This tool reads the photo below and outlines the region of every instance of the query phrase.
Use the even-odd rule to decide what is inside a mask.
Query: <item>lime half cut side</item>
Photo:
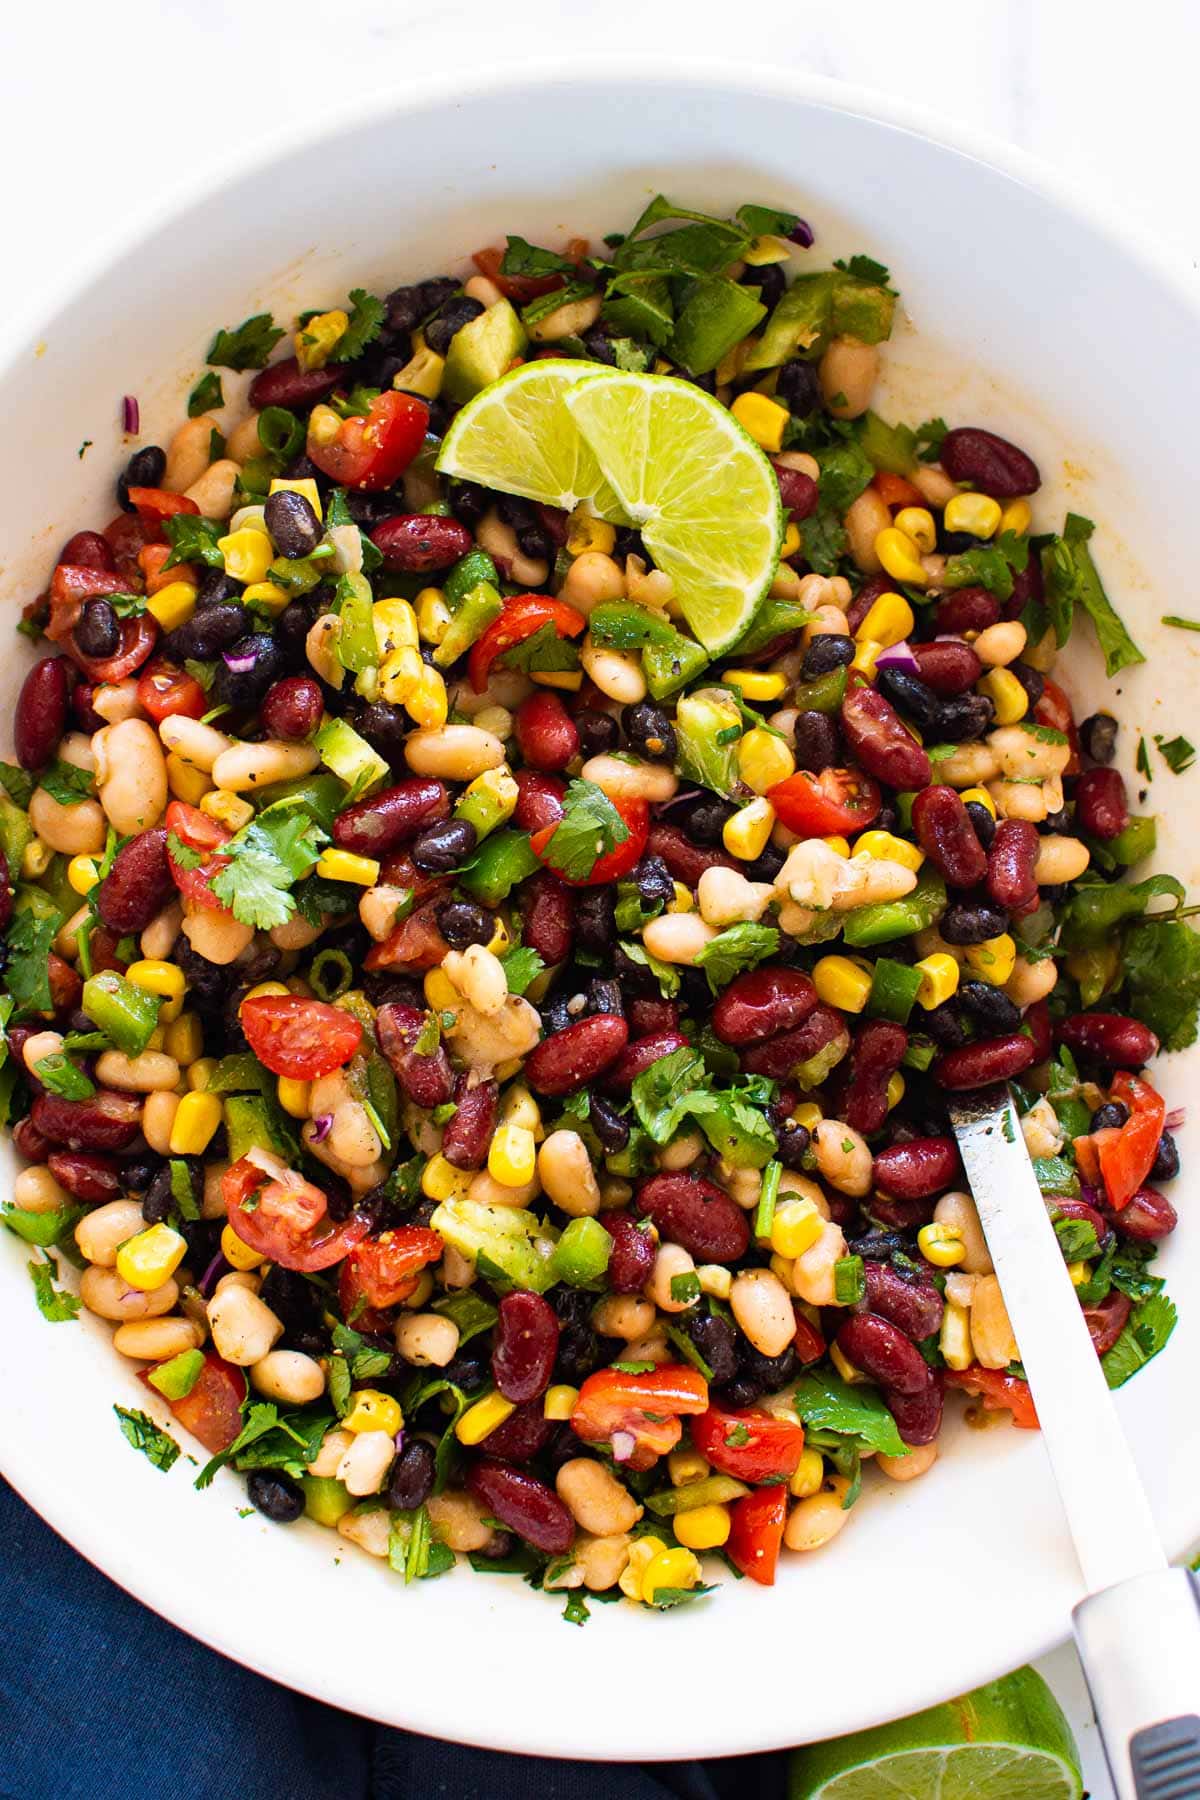
[[[565,390],[564,404],[611,485],[627,518],[638,527],[655,564],[671,578],[679,606],[696,637],[713,657],[730,648],[745,631],[774,579],[786,525],[777,479],[767,457],[726,408],[699,388],[678,378],[606,370]]]
[[[630,522],[564,403],[564,396],[579,382],[596,377],[603,366],[581,360],[546,358],[524,364],[487,386],[458,412],[446,434],[436,465],[439,472],[572,512],[581,505],[597,517],[617,525]]]
[[[1078,1753],[1069,1726],[1055,1698],[1035,1670],[1025,1668],[962,1697],[891,1724],[798,1750],[792,1759],[789,1800],[1079,1800],[1082,1790]]]

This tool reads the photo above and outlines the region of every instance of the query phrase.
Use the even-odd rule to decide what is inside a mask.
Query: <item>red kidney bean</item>
[[[515,717],[515,733],[519,749],[526,764],[544,773],[564,770],[579,751],[579,732],[558,694],[550,691],[541,690],[528,697],[518,708]]]
[[[1009,499],[1032,494],[1040,487],[1040,474],[1036,465],[1028,455],[1007,440],[988,430],[973,427],[950,430],[941,442],[940,459],[945,472],[956,482],[968,482],[986,494],[998,499]]]
[[[1131,1310],[1130,1298],[1114,1287],[1106,1297],[1094,1306],[1084,1308],[1084,1318],[1097,1355],[1102,1356],[1112,1349],[1125,1327]]]
[[[988,860],[963,801],[954,789],[945,785],[932,785],[915,795],[912,808],[912,821],[919,845],[952,887],[971,887],[983,880],[988,870]]]
[[[121,1178],[116,1165],[110,1158],[99,1154],[59,1150],[51,1152],[47,1158],[48,1165],[55,1178],[72,1197],[86,1204],[101,1203],[120,1197],[122,1190]]]
[[[56,1015],[68,1014],[78,1007],[82,997],[83,981],[79,973],[53,950],[47,957],[47,971],[52,1002]],[[98,967],[93,956],[93,970],[98,972]]]
[[[534,503],[534,508],[540,522],[557,549],[566,545],[570,529],[570,514],[562,509],[542,503]]]
[[[391,1001],[378,1008],[375,1024],[380,1047],[406,1097],[419,1107],[430,1109],[450,1101],[454,1087],[454,1081],[446,1049],[440,1043],[433,1053],[416,1052],[413,1047],[426,1023],[426,1015],[416,1008]]]
[[[894,1419],[900,1436],[904,1443],[915,1448],[931,1443],[937,1438],[942,1422],[944,1398],[944,1378],[940,1372],[931,1372],[931,1382],[924,1391],[914,1394],[904,1394],[894,1389],[884,1388],[883,1399]]]
[[[527,1058],[525,1073],[530,1086],[538,1093],[552,1097],[568,1094],[594,1080],[617,1060],[628,1039],[628,1029],[625,1019],[616,1015],[598,1014],[577,1021],[561,1032],[540,1042]]]
[[[6,1040],[13,1059],[19,1065],[24,1063],[24,1048],[29,1039],[35,1035],[42,1027],[38,1024],[31,1022],[9,1026],[6,1036]],[[37,1080],[27,1070],[26,1079]]]
[[[518,796],[513,822],[517,827],[531,833],[557,823],[563,816],[566,785],[559,777],[538,770],[524,768],[517,771],[514,776],[518,789]]]
[[[989,894],[996,904],[1008,910],[1018,910],[1037,900],[1038,886],[1034,873],[1041,841],[1035,826],[1027,821],[1004,819],[998,824],[988,855],[986,881]]]
[[[491,1140],[495,1133],[498,1109],[498,1086],[494,1080],[485,1080],[471,1087],[466,1075],[458,1075],[454,1085],[455,1112],[446,1125],[440,1152],[454,1167],[465,1170],[480,1169],[486,1160]]]
[[[869,1312],[848,1317],[838,1330],[836,1341],[841,1352],[857,1369],[884,1387],[905,1395],[918,1395],[927,1391],[932,1382],[932,1371],[909,1338],[887,1319]]]
[[[606,1078],[606,1086],[628,1092],[634,1079],[645,1072],[657,1062],[674,1051],[686,1047],[688,1040],[676,1028],[667,1029],[633,1039],[628,1043]]]
[[[1025,570],[1014,571],[1012,596],[1004,605],[1002,617],[1006,620],[1019,619],[1029,602],[1043,603],[1044,587],[1040,555],[1030,555]]]
[[[925,1276],[910,1282],[888,1264],[869,1259],[864,1262],[867,1301],[871,1312],[885,1318],[916,1343],[940,1329],[945,1302],[932,1280]]]
[[[316,370],[301,370],[295,358],[287,358],[261,371],[250,385],[248,398],[251,407],[259,410],[274,406],[303,413],[333,392],[345,375],[344,365],[330,363]]]
[[[813,1013],[818,1003],[817,991],[809,975],[798,970],[783,967],[762,966],[735,977],[716,1002],[712,1014],[713,1030],[722,1042],[737,1047],[752,1044],[801,1024]]]
[[[97,894],[97,909],[102,922],[119,935],[141,932],[176,895],[166,852],[167,832],[166,827],[155,827],[134,837],[119,850]]]
[[[349,807],[334,819],[332,834],[337,847],[377,859],[386,855],[400,844],[412,838],[425,826],[449,815],[449,801],[446,786],[438,779],[412,778]]]
[[[864,1204],[874,1219],[891,1231],[907,1231],[916,1229],[932,1220],[935,1201],[932,1195],[926,1198],[895,1199],[883,1194],[877,1194]]]
[[[1053,1026],[1047,1001],[1043,999],[1028,1007],[1023,1017],[1023,1026],[1033,1045],[1033,1064],[1041,1063],[1050,1056],[1053,1046]]]
[[[141,1097],[99,1088],[92,1096],[83,1100],[69,1100],[43,1093],[34,1100],[31,1113],[34,1128],[51,1144],[76,1149],[116,1152],[129,1148],[140,1132],[142,1105]]]
[[[908,1045],[908,1033],[901,1025],[877,1019],[864,1025],[856,1032],[852,1050],[849,1081],[842,1100],[842,1114],[847,1124],[864,1135],[871,1135],[882,1127],[888,1113],[887,1092],[890,1079],[899,1066]]]
[[[117,955],[117,947],[120,941],[108,926],[100,925],[93,930],[89,943],[93,973],[100,973],[109,968],[122,974],[128,965],[128,961]],[[54,962],[59,959],[51,958],[51,987],[54,994]]]
[[[605,1213],[604,1224],[613,1241],[606,1277],[607,1285],[612,1292],[625,1295],[640,1293],[649,1279],[655,1259],[655,1247],[652,1239],[627,1211]]]
[[[1085,1222],[1091,1225],[1096,1234],[1098,1241],[1102,1242],[1107,1234],[1109,1226],[1096,1208],[1083,1199],[1061,1198],[1055,1195],[1053,1204],[1063,1218]]]
[[[535,1548],[548,1555],[561,1555],[571,1547],[575,1533],[574,1521],[568,1509],[544,1483],[523,1471],[487,1457],[472,1466],[467,1479],[467,1486],[483,1503],[489,1513]]]
[[[916,1200],[939,1194],[952,1186],[961,1171],[956,1141],[948,1136],[916,1138],[889,1146],[875,1154],[873,1166],[874,1185],[896,1200]]]
[[[626,1003],[626,1014],[631,1032],[639,1038],[671,1030],[677,1026],[680,1016],[680,1006],[674,1001],[651,997],[629,999]]]
[[[711,847],[700,846],[692,843],[680,827],[662,822],[651,824],[647,842],[647,853],[661,857],[672,877],[692,889],[697,887],[701,876],[708,868],[718,867],[739,870],[739,864],[724,852]]]
[[[519,1406],[487,1436],[488,1453],[505,1463],[522,1464],[530,1462],[544,1450],[554,1431],[554,1422],[545,1418],[543,1402],[540,1398]]]
[[[1121,1210],[1105,1210],[1108,1221],[1125,1238],[1139,1242],[1154,1242],[1166,1237],[1174,1231],[1178,1222],[1178,1216],[1173,1205],[1161,1191],[1145,1185],[1136,1192]]]
[[[1001,616],[1000,602],[983,587],[972,586],[962,588],[943,597],[936,603],[935,616],[939,630],[949,633],[981,632],[999,621]]]
[[[1119,771],[1111,767],[1094,767],[1083,771],[1077,778],[1075,792],[1076,820],[1085,832],[1104,841],[1118,836],[1130,821],[1125,782]]]
[[[947,639],[911,645],[921,680],[942,698],[967,693],[983,674],[983,664],[968,644]]]
[[[468,553],[475,546],[470,530],[452,518],[423,514],[401,514],[383,521],[371,531],[371,539],[381,553],[388,568],[405,572],[424,572],[448,567]]]
[[[82,680],[76,683],[71,696],[71,713],[79,729],[91,734],[104,727],[107,721],[94,711],[93,703],[98,684]]]
[[[840,1042],[843,1057],[849,1047],[849,1035],[841,1015],[823,1004],[816,1007],[805,1022],[768,1040],[742,1049],[741,1062],[744,1070],[781,1080],[792,1076],[798,1068],[820,1053],[829,1051],[829,1070],[841,1059],[832,1052]]]
[[[978,1040],[942,1054],[933,1065],[933,1073],[940,1086],[953,1090],[965,1090],[1012,1078],[1036,1061],[1036,1047],[1030,1038],[1018,1033],[994,1038]]]
[[[110,545],[100,533],[83,529],[68,539],[58,559],[60,563],[112,573],[116,572],[116,563]]]
[[[926,752],[914,739],[884,696],[868,686],[860,685],[847,693],[840,709],[843,736],[855,760],[864,771],[898,790],[923,789],[931,780],[931,766]]]
[[[817,481],[803,472],[773,462],[783,506],[792,520],[798,523],[809,517],[816,510],[819,498]]]
[[[553,1307],[540,1295],[527,1291],[516,1291],[505,1296],[500,1302],[497,1322],[494,1330],[491,1365],[496,1387],[504,1398],[516,1404],[525,1403],[544,1393],[553,1373],[559,1338],[559,1323]]]
[[[1054,1036],[1057,1042],[1066,1045],[1072,1052],[1117,1068],[1133,1068],[1143,1066],[1159,1049],[1159,1039],[1149,1028],[1138,1020],[1114,1013],[1088,1012],[1074,1015],[1056,1025]]]
[[[538,953],[547,965],[561,963],[569,956],[574,936],[574,902],[569,888],[550,872],[542,871],[521,887],[524,944]]]
[[[311,736],[319,724],[324,710],[322,691],[317,681],[308,676],[292,675],[275,682],[268,690],[261,704],[260,717],[264,731],[271,737],[288,741],[301,741]]]
[[[885,593],[892,591],[895,585],[893,579],[884,574],[878,574],[866,578],[846,609],[849,634],[854,635],[860,628],[875,600]]]
[[[750,1235],[748,1217],[722,1189],[704,1178],[685,1171],[658,1174],[642,1182],[637,1193],[637,1206],[650,1218],[664,1238],[681,1245],[699,1262],[733,1263],[743,1256],[748,1248]]]
[[[69,663],[64,657],[47,657],[34,664],[25,677],[16,706],[13,725],[15,753],[19,764],[26,770],[40,769],[50,762],[66,729],[70,696]]]
[[[43,1136],[34,1125],[29,1116],[13,1124],[11,1133],[14,1146],[20,1155],[28,1161],[41,1164],[48,1161],[52,1148],[50,1140]],[[19,1051],[10,1030],[8,1038],[13,1055],[19,1058]]]

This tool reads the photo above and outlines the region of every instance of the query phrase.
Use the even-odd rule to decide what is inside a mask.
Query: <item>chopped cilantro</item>
[[[188,417],[193,418],[224,406],[224,399],[220,375],[210,370],[200,377],[188,397],[187,408]]]
[[[224,527],[216,522],[193,514],[178,513],[163,519],[162,526],[171,547],[171,553],[163,566],[169,568],[184,562],[198,562],[213,568],[224,570],[224,556],[218,545],[218,540],[224,533]]]
[[[275,326],[271,313],[260,313],[247,318],[235,330],[221,329],[215,334],[206,356],[206,363],[239,371],[264,368],[274,347],[285,335],[284,329]]]
[[[891,1415],[874,1389],[866,1386],[850,1386],[832,1371],[807,1370],[800,1378],[795,1391],[795,1409],[807,1429],[826,1431],[850,1438],[861,1451],[871,1450],[893,1456],[906,1454],[906,1448]]]
[[[658,1366],[652,1361],[641,1361],[619,1360],[609,1365],[610,1368],[623,1373],[639,1374],[651,1372]]]
[[[677,1304],[689,1306],[699,1299],[700,1293],[699,1277],[693,1270],[670,1278],[670,1298]]]
[[[964,586],[981,585],[1003,602],[1012,597],[1015,571],[1024,572],[1028,558],[1028,540],[1011,532],[1004,532],[995,543],[980,543],[961,553],[947,558],[943,584],[947,589],[956,589]]]
[[[366,347],[378,337],[383,325],[385,309],[384,302],[361,287],[350,291],[351,309],[347,328],[335,346],[335,354],[338,362],[351,362],[361,356]]]
[[[848,540],[841,519],[836,510],[823,500],[815,512],[805,520],[801,528],[803,554],[811,569],[818,573],[830,576],[836,573],[839,559],[846,552]]]
[[[1146,739],[1143,735],[1139,740],[1135,761],[1135,769],[1148,781],[1153,781],[1153,773],[1149,756],[1149,751]]]
[[[304,812],[267,810],[242,829],[221,850],[232,859],[211,881],[215,897],[228,905],[238,921],[266,931],[287,921],[297,909],[290,888],[311,870],[327,837]]]
[[[505,972],[509,993],[523,996],[536,978],[544,971],[546,964],[538,952],[528,946],[515,946],[504,953],[499,959]]]
[[[744,921],[724,929],[706,943],[694,959],[696,965],[704,969],[711,991],[716,994],[738,974],[754,967],[777,952],[781,935],[776,928],[752,921]]]
[[[558,634],[553,623],[547,621],[532,635],[503,651],[498,659],[503,666],[526,673],[540,673],[573,671],[579,667],[579,650],[572,640]]]
[[[818,451],[815,456],[820,468],[819,489],[821,499],[842,515],[871,482],[875,472],[873,463],[857,440],[847,439],[830,448]]]
[[[133,1447],[143,1453],[155,1468],[163,1472],[169,1471],[180,1455],[180,1447],[171,1436],[159,1428],[145,1412],[114,1405],[113,1409],[118,1419],[122,1434]]]
[[[1095,528],[1092,521],[1069,512],[1061,536],[1046,544],[1041,553],[1047,611],[1060,649],[1070,635],[1075,605],[1080,605],[1092,620],[1110,679],[1122,669],[1145,660],[1107,597],[1088,545]]]
[[[39,784],[60,806],[71,807],[79,804],[93,793],[94,775],[92,771],[64,761],[57,758],[40,776]]]
[[[507,246],[500,263],[500,271],[503,275],[540,278],[556,274],[574,274],[575,264],[560,254],[531,244],[521,236],[508,235]]]
[[[0,784],[16,805],[22,809],[27,808],[36,783],[33,776],[16,764],[0,760]]]
[[[847,260],[837,259],[834,263],[834,267],[847,273],[858,279],[880,286],[887,286],[890,278],[890,272],[888,268],[866,254],[855,254]]]
[[[233,1459],[243,1450],[277,1426],[280,1421],[278,1408],[272,1403],[254,1403],[250,1408],[239,1434],[227,1448],[213,1456],[202,1468],[194,1483],[195,1487],[200,1490],[207,1488],[220,1468]]]
[[[47,1322],[67,1322],[78,1317],[81,1303],[77,1296],[55,1286],[54,1278],[58,1271],[57,1262],[43,1249],[43,1261],[31,1260],[27,1266],[33,1285],[37,1307]]]
[[[1158,922],[1152,919],[1137,922],[1127,930],[1124,940],[1125,1008],[1157,1034],[1165,1050],[1176,1051],[1192,1045],[1197,1038],[1197,1009],[1200,1004],[1200,935],[1182,920]]]
[[[1143,1366],[1163,1349],[1170,1337],[1177,1321],[1177,1308],[1165,1294],[1159,1293],[1135,1306],[1124,1329],[1114,1345],[1100,1360],[1108,1386],[1113,1389],[1121,1386]]]
[[[9,954],[4,977],[16,1010],[47,1013],[53,1009],[48,970],[48,956],[62,920],[58,912],[43,917],[28,907],[19,913],[9,930],[7,940]]]
[[[86,439],[81,442],[77,452],[77,457],[82,460],[88,448],[92,447],[94,440]]]
[[[1172,772],[1178,774],[1184,772],[1194,764],[1196,755],[1195,748],[1185,737],[1178,735],[1170,739],[1166,739],[1157,733],[1154,740],[1164,760]]]
[[[925,463],[936,463],[940,458],[943,440],[949,429],[944,419],[939,416],[926,421],[916,428],[915,437],[918,459]]]
[[[575,777],[569,784],[564,800],[563,814],[541,853],[543,861],[556,872],[571,881],[586,881],[600,859],[628,840],[629,829],[611,800],[595,783]]]

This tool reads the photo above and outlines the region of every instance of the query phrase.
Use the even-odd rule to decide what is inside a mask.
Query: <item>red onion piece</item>
[[[631,1432],[620,1430],[613,1433],[611,1442],[614,1461],[621,1463],[628,1461],[632,1456],[636,1447],[636,1439]]]
[[[198,1289],[206,1298],[211,1294],[222,1269],[230,1267],[222,1252],[218,1251],[202,1275],[198,1284]]]
[[[256,660],[254,653],[247,653],[233,654],[229,652],[223,652],[223,659],[228,668],[235,673],[241,673],[248,672],[254,668]]]
[[[1180,1107],[1169,1112],[1165,1119],[1165,1128],[1175,1131],[1184,1125],[1186,1117],[1186,1108]]]
[[[876,668],[897,668],[914,675],[919,675],[919,665],[907,640],[903,640],[883,650],[876,659]]]
[[[789,241],[803,248],[811,248],[815,241],[815,233],[811,225],[803,219],[799,219],[796,225],[788,235]]]
[[[312,1141],[319,1143],[324,1141],[332,1127],[333,1114],[326,1114],[316,1117],[313,1121],[313,1130],[311,1134]]]
[[[140,427],[140,408],[136,397],[129,395],[124,395],[122,402],[122,410],[123,430],[129,434],[138,434]]]

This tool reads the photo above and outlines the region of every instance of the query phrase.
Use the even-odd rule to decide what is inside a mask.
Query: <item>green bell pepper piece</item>
[[[454,613],[445,636],[434,652],[434,663],[439,669],[448,667],[480,638],[485,630],[502,613],[504,603],[495,586],[482,580],[467,593]]]
[[[518,796],[517,786],[507,769],[487,771],[465,790],[454,809],[454,818],[473,824],[479,842],[513,816]]]
[[[356,1505],[355,1497],[350,1495],[343,1483],[328,1477],[324,1478],[305,1475],[300,1478],[304,1494],[306,1514],[319,1524],[328,1527],[336,1526],[338,1520]]]
[[[146,1376],[147,1382],[171,1402],[184,1398],[192,1391],[204,1367],[205,1359],[204,1353],[198,1349],[190,1349],[179,1353],[150,1371]]]
[[[847,945],[860,948],[914,934],[932,925],[946,908],[946,886],[940,874],[928,869],[922,871],[916,889],[900,900],[868,905],[846,915],[843,936]]]
[[[600,1280],[606,1271],[613,1248],[613,1239],[596,1218],[578,1217],[569,1221],[558,1241],[553,1258],[554,1279],[563,1281],[573,1286],[584,1287]]]
[[[33,829],[25,812],[15,804],[7,794],[0,792],[0,847],[6,860],[9,882],[14,882],[18,877],[24,852],[33,837]]]
[[[844,699],[847,683],[847,671],[845,667],[839,667],[810,681],[797,684],[793,704],[801,711],[815,711],[831,715],[838,711]]]
[[[718,275],[701,276],[689,284],[682,307],[677,316],[670,346],[673,359],[694,374],[705,374],[715,369],[725,355],[765,317],[766,309],[758,299],[753,288],[742,286]]]
[[[1107,843],[1106,848],[1118,866],[1127,867],[1134,865],[1153,853],[1156,847],[1156,815],[1132,815],[1121,832]]]
[[[224,1102],[224,1112],[229,1144],[229,1155],[231,1162],[240,1160],[250,1149],[255,1148],[277,1153],[280,1148],[272,1124],[266,1100],[260,1094],[229,1095]]]
[[[660,700],[670,697],[701,673],[708,663],[708,656],[701,646],[679,632],[674,632],[670,643],[649,643],[642,649],[642,662],[649,692],[653,698]]]
[[[488,906],[496,906],[509,895],[513,887],[542,867],[531,848],[529,833],[509,829],[496,832],[489,836],[476,852],[469,866],[458,875],[458,883],[475,899]]]
[[[391,779],[390,767],[344,718],[326,718],[312,741],[324,765],[349,786],[358,799]]]
[[[362,574],[350,572],[341,577],[336,591],[335,606],[340,624],[336,645],[338,659],[346,670],[358,674],[378,667],[379,656],[373,617],[373,597],[370,584]]]
[[[903,424],[889,425],[872,411],[868,411],[859,426],[858,439],[860,447],[876,469],[906,477],[910,474],[916,463],[916,436],[911,428]]]
[[[137,1056],[145,1049],[157,1025],[161,998],[135,986],[114,971],[106,970],[89,978],[84,984],[81,1005],[88,1018],[126,1055]]]
[[[442,583],[442,591],[446,604],[452,611],[456,610],[471,590],[484,583],[498,588],[499,576],[495,563],[487,552],[477,549],[470,552],[451,568]]]
[[[872,987],[868,999],[867,1010],[872,1016],[889,1020],[903,1025],[907,1023],[921,985],[921,974],[913,967],[883,956],[874,963]]]
[[[902,1058],[902,1066],[921,1072],[928,1070],[937,1054],[935,1047],[931,1040],[918,1037],[910,1037],[908,1045]]]
[[[810,621],[812,613],[794,601],[767,598],[759,608],[743,636],[735,643],[734,652],[738,655],[749,655],[761,650],[777,638],[799,631]]]

